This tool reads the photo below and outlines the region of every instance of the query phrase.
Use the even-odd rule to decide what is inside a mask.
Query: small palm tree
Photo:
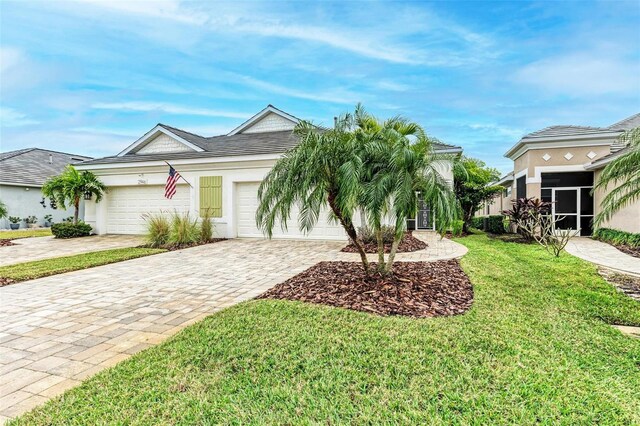
[[[100,201],[106,189],[105,185],[100,181],[96,175],[88,171],[84,171],[80,172],[71,165],[67,165],[60,175],[48,179],[42,187],[42,192],[44,196],[54,199],[61,208],[65,209],[68,203],[74,207],[74,224],[78,224],[79,208],[81,199],[86,195],[95,196],[96,203]]]
[[[610,162],[604,169],[593,191],[606,188],[610,185],[618,185],[608,193],[604,198],[601,204],[601,212],[595,216],[594,225],[599,226],[605,221],[611,218],[613,214],[636,200],[640,199],[640,126],[623,133],[620,137],[620,141],[626,144],[625,152],[617,158]]]
[[[357,238],[353,218],[360,192],[360,173],[362,164],[358,155],[357,142],[349,128],[351,121],[350,116],[343,116],[338,120],[334,129],[321,129],[308,122],[300,122],[293,131],[301,139],[298,145],[285,153],[263,180],[258,191],[259,205],[256,215],[256,222],[268,237],[272,236],[274,226],[278,223],[286,230],[292,209],[297,206],[300,210],[299,227],[302,232],[310,232],[316,224],[322,209],[328,207],[331,213],[330,219],[339,222],[356,247],[364,268],[368,272],[369,266],[364,248]]]

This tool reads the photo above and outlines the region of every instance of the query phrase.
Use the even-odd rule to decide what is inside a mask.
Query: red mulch
[[[0,239],[0,247],[6,246],[10,246],[15,245],[10,239]]]
[[[428,246],[425,242],[414,237],[410,232],[406,232],[398,247],[397,252],[411,252],[424,249]],[[370,243],[364,244],[364,249],[366,253],[377,253],[377,243],[374,242]],[[357,250],[354,244],[351,242],[341,250],[342,252],[357,253]],[[384,244],[385,253],[390,253],[391,249],[391,244]]]
[[[366,278],[361,263],[351,262],[322,262],[263,293],[257,299],[286,299],[345,308],[377,314],[382,316],[397,315],[419,318],[456,315],[464,313],[471,307],[473,300],[473,289],[468,277],[462,270],[457,260],[446,260],[434,262],[395,262],[394,267],[394,276],[385,278],[376,273]]]
[[[11,279],[12,278],[0,277],[0,287],[15,283],[15,280]]]

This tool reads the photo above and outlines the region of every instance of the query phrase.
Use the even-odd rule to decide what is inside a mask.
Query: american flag
[[[169,166],[169,175],[166,182],[165,189],[165,198],[172,199],[176,192],[176,186],[177,180],[181,177],[179,173],[171,166]]]

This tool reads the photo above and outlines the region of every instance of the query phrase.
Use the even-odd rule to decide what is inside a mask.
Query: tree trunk
[[[335,194],[329,194],[328,198],[328,202],[333,212],[339,220],[344,229],[359,253],[366,274],[369,275],[369,263],[366,254],[362,245],[357,237],[357,233],[353,224],[351,221],[343,217],[343,216],[335,204]]]
[[[378,258],[378,263],[377,267],[378,271],[382,272],[385,268],[384,245],[381,227],[378,225],[376,228],[375,232],[377,244]]]
[[[393,241],[390,253],[385,266],[384,273],[385,275],[389,275],[393,273],[393,264],[396,253],[400,242],[401,242],[403,236],[403,232],[398,238],[397,232],[394,237],[394,241]]]
[[[79,210],[80,198],[78,197],[77,196],[74,200],[74,209],[75,207],[74,216],[74,225],[77,225],[79,216]]]

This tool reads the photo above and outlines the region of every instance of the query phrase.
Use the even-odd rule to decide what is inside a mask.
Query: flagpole
[[[183,176],[183,175],[178,172],[180,177],[185,182],[192,188],[194,188],[193,187],[190,182],[187,181]],[[173,166],[165,160],[164,162],[170,167],[173,168]],[[174,168],[174,170],[175,170],[177,171],[178,170]]]

